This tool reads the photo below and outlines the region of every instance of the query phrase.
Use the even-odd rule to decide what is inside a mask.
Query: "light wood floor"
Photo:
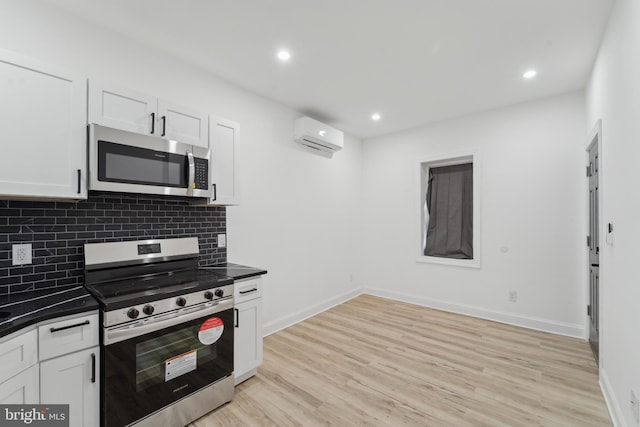
[[[322,425],[423,426],[610,426],[611,422],[598,383],[596,366],[588,344],[583,341],[364,295],[264,339],[264,361],[257,376],[238,386],[233,401],[193,423],[190,427],[235,426],[318,426]]]

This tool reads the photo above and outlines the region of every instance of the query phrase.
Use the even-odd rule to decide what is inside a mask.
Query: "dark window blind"
[[[426,202],[429,215],[424,255],[429,256],[462,259],[473,259],[473,167],[472,163],[432,168],[429,169],[428,186]]]

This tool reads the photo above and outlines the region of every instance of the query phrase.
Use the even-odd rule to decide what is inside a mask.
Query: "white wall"
[[[383,137],[367,140],[363,144],[364,167],[363,176],[364,209],[363,284],[374,293],[544,330],[584,337],[586,302],[585,217],[584,141],[585,137],[584,98],[580,92],[478,114]],[[441,156],[466,154],[470,151],[479,152],[481,221],[481,247],[474,250],[481,256],[481,269],[418,263],[420,231],[419,214],[419,163],[423,160]],[[507,302],[510,289],[518,292],[518,303]],[[501,252],[500,247],[508,247],[508,253]]]
[[[34,0],[5,0],[0,18],[0,46],[71,68],[95,77],[163,97],[242,123],[240,177],[242,205],[228,208],[229,260],[266,268],[265,319],[268,333],[365,289],[378,294],[569,335],[584,336],[587,281],[585,251],[586,215],[584,165],[585,120],[583,94],[575,93],[470,116],[366,141],[347,136],[345,148],[330,160],[312,155],[291,141],[292,123],[298,113],[227,83],[211,75],[109,31],[91,25]],[[471,269],[417,263],[420,228],[418,216],[418,165],[421,160],[475,149],[480,154],[481,180],[481,269]],[[507,302],[510,289],[518,292],[518,303]]]
[[[633,419],[629,402],[630,391],[633,387],[640,394],[640,335],[637,328],[640,323],[640,271],[637,266],[639,251],[637,241],[640,234],[640,222],[637,217],[640,210],[640,192],[638,188],[638,160],[640,156],[640,55],[640,2],[633,0],[619,0],[615,3],[587,89],[587,127],[591,127],[598,119],[602,119],[601,185],[603,206],[601,229],[603,234],[606,223],[611,222],[614,228],[613,246],[601,244],[600,274],[601,292],[601,342],[600,353],[601,383],[610,404],[617,425],[637,425]]]
[[[361,142],[347,135],[344,149],[330,160],[310,153],[292,141],[293,120],[301,114],[227,83],[201,70],[166,56],[162,52],[139,44],[53,8],[44,3],[31,0],[7,0],[2,2],[0,17],[0,47],[11,50],[84,73],[88,76],[158,96],[239,122],[241,126],[239,177],[242,201],[240,206],[227,208],[229,260],[264,268],[270,271],[265,278],[264,314],[268,332],[329,304],[338,296],[354,293],[355,283],[350,280],[356,253],[354,231],[360,200]]]

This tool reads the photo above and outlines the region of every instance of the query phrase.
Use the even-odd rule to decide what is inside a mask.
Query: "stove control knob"
[[[215,290],[215,296],[220,298],[224,296],[224,290],[219,288]]]
[[[185,298],[184,297],[180,297],[176,300],[176,304],[181,307],[183,307],[185,306],[187,302]]]
[[[154,310],[154,307],[151,305],[145,305],[143,308],[143,313],[147,315],[149,315],[153,314]]]
[[[204,293],[204,297],[209,300],[212,300],[214,296],[213,292],[209,291],[207,291]]]
[[[127,316],[132,319],[134,319],[138,317],[139,315],[139,310],[135,308],[132,308],[127,311]]]

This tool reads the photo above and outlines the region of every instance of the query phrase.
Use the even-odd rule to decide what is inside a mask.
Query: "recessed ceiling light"
[[[377,113],[373,113],[375,114],[372,114],[371,119],[374,121],[379,121],[381,119],[381,115]]]
[[[288,61],[291,57],[291,55],[289,51],[285,50],[280,50],[279,52],[278,50],[277,56],[280,61],[284,62]]]
[[[528,70],[523,74],[523,78],[528,79],[530,79],[536,76],[537,75],[537,71],[535,70]]]

